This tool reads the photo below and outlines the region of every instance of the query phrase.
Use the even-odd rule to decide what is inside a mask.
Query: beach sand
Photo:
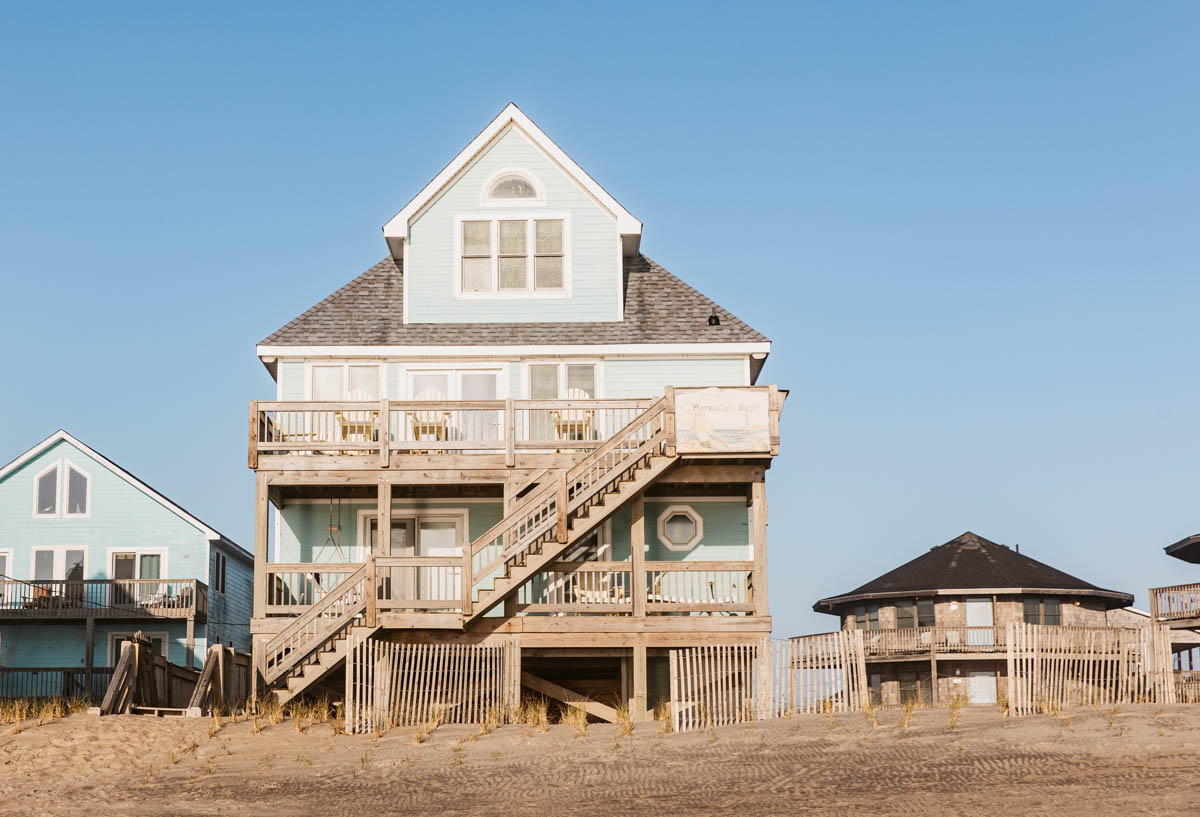
[[[997,708],[967,708],[953,730],[946,710],[917,710],[905,729],[903,713],[856,714],[788,718],[686,734],[661,734],[657,724],[639,724],[632,737],[618,737],[616,726],[594,723],[582,737],[569,725],[552,725],[545,733],[524,725],[509,725],[482,736],[477,726],[441,726],[421,744],[414,744],[415,728],[397,728],[380,736],[338,735],[329,723],[312,725],[300,734],[288,720],[255,733],[252,724],[133,716],[98,717],[79,714],[39,726],[30,721],[20,733],[10,724],[0,730],[0,813],[30,815],[336,815],[403,814],[530,816],[655,814],[660,815],[1007,815],[1181,815],[1200,808],[1200,705],[1075,710],[1058,717],[1003,718]]]

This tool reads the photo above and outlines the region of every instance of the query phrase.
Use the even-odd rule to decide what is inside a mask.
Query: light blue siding
[[[316,503],[300,503],[288,505],[281,511],[277,554],[273,561],[329,563],[356,561],[360,556],[357,545],[359,540],[358,521],[360,511],[375,512],[376,506],[373,502],[341,503],[340,550],[332,544],[327,544],[330,511],[328,502]],[[399,500],[393,504],[393,516],[398,518],[408,515],[433,514],[450,509],[463,509],[467,510],[468,534],[472,542],[502,518],[503,502],[498,500],[481,501],[477,500],[448,499],[411,502]],[[335,500],[333,515],[334,525],[339,525],[337,505]]]
[[[85,579],[111,579],[110,551],[159,551],[165,555],[160,568],[160,579],[197,579],[209,585],[210,620],[229,623],[241,649],[248,649],[249,606],[236,604],[229,610],[212,610],[210,545],[206,533],[70,441],[60,440],[0,480],[0,549],[12,552],[8,575],[21,581],[34,579],[33,551],[40,548],[72,548],[85,550]],[[83,666],[85,658],[85,624],[83,619],[60,623],[13,624],[0,627],[0,663],[12,666]],[[34,518],[34,476],[57,462],[64,469],[69,462],[87,474],[92,483],[87,517],[64,517],[65,491],[60,489],[58,517]],[[167,631],[170,640],[169,659],[185,665],[186,621],[150,618],[96,622],[95,665],[106,665],[108,632]],[[244,554],[229,557],[228,582],[241,575],[240,588],[247,597],[251,596],[252,571]],[[206,644],[206,624],[197,620],[194,631],[195,657],[201,662]]]
[[[515,128],[504,132],[410,227],[404,290],[410,323],[549,321],[614,321],[618,319],[618,296],[622,278],[620,245],[615,220]],[[568,215],[570,232],[571,298],[496,298],[455,300],[454,294],[457,271],[455,216],[484,213],[520,217],[539,213]],[[494,172],[509,166],[526,169],[538,177],[546,190],[546,204],[525,208],[489,207],[480,204],[481,188]]]
[[[644,510],[646,551],[646,561],[745,561],[750,559],[748,507],[744,499],[680,500],[661,498],[645,500]],[[704,520],[704,534],[702,539],[692,550],[685,552],[672,551],[662,544],[657,535],[658,517],[671,505],[688,505]],[[614,513],[612,525],[613,560],[622,561],[630,559],[630,508],[626,505]]]
[[[737,386],[750,385],[747,378],[746,357],[741,356],[724,358],[634,359],[629,358],[609,359],[604,362],[604,397],[612,399],[652,397],[662,396],[665,386]]]
[[[305,385],[304,381],[305,365],[303,361],[281,361],[278,366],[278,371],[281,399],[285,401],[299,401],[305,399]]]
[[[253,604],[253,562],[243,553],[221,543],[214,543],[209,573],[209,618],[207,635],[210,642],[231,645],[241,652],[250,652],[251,640],[249,626]],[[224,553],[226,560],[225,589],[223,593],[216,590],[216,552]]]

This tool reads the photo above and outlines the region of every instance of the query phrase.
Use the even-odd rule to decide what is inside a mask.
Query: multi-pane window
[[[855,624],[857,629],[864,630],[879,630],[879,608],[878,604],[871,604],[869,605],[860,605],[855,607]]]
[[[596,395],[596,364],[556,363],[545,364],[530,364],[529,369],[529,397],[534,400],[575,399],[593,399]]]
[[[931,627],[935,624],[933,599],[919,599],[915,600],[906,600],[898,601],[896,605],[897,623],[898,628],[921,627]]]
[[[564,223],[562,219],[492,219],[463,221],[461,225],[461,251],[460,288],[463,293],[520,292],[560,291],[564,289]]]
[[[318,401],[375,401],[380,399],[380,367],[376,364],[357,365],[351,364],[321,364],[312,366],[312,399]]]
[[[1023,614],[1024,622],[1028,624],[1039,624],[1056,626],[1061,624],[1061,606],[1059,598],[1047,597],[1043,598],[1033,597],[1026,597],[1023,601]]]

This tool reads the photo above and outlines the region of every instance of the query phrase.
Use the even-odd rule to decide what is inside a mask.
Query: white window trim
[[[65,466],[62,475],[62,509],[64,518],[89,519],[92,506],[92,479],[91,474],[69,459],[64,459]],[[70,486],[69,475],[71,468],[86,479],[85,513],[73,513],[69,512],[70,494]]]
[[[524,299],[562,299],[572,297],[571,217],[569,212],[526,212],[514,211],[501,214],[493,212],[457,214],[454,221],[453,286],[455,300]],[[499,290],[498,249],[498,222],[510,220],[563,220],[563,288],[553,290],[532,288],[535,274],[533,226],[528,227],[527,253],[527,290]],[[462,256],[463,246],[462,223],[471,221],[487,221],[491,223],[491,290],[482,292],[464,292],[462,288]]]
[[[63,461],[61,458],[46,466],[42,471],[33,476],[32,516],[36,519],[60,518],[62,510],[62,497]],[[38,485],[41,478],[55,468],[59,469],[55,481],[55,511],[51,513],[38,513]]]
[[[55,553],[54,566],[54,572],[59,573],[59,566],[64,579],[53,579],[49,581],[58,581],[65,580],[65,553],[70,550],[80,550],[84,553],[83,572],[83,577],[86,581],[89,576],[90,548],[83,544],[71,545],[38,546],[30,548],[29,574],[31,581],[36,581],[36,553],[44,551],[49,551]]]
[[[14,553],[13,549],[7,548],[0,548],[0,557],[6,558],[6,573],[0,574],[0,578],[13,578],[15,574],[13,573],[14,567],[13,563]]]
[[[537,365],[558,365],[558,388],[560,396],[554,399],[566,399],[566,365],[593,365],[595,374],[595,393],[592,399],[604,399],[604,360],[599,358],[560,358],[532,358],[521,361],[521,392],[524,399],[531,399],[531,384],[530,367]]]
[[[412,384],[412,374],[447,374],[451,395],[448,400],[461,400],[461,374],[495,373],[497,380],[497,400],[506,399],[508,395],[509,379],[509,368],[507,363],[488,362],[470,363],[446,362],[431,362],[429,363],[412,363],[400,364],[400,379],[403,386],[402,394],[407,396],[400,399],[416,400]]]
[[[332,359],[328,360],[316,359],[305,360],[305,377],[304,390],[305,400],[314,400],[313,394],[314,378],[313,368],[318,367],[342,367],[342,392],[343,396],[338,402],[352,402],[349,397],[349,367],[377,367],[379,371],[379,389],[380,399],[385,399],[387,394],[387,369],[386,362],[371,360]]]
[[[139,558],[143,555],[160,555],[160,575],[157,580],[169,580],[168,559],[168,548],[162,547],[109,547],[106,552],[106,562],[105,575],[112,581],[113,565],[113,555],[119,553],[133,553],[138,557],[135,561],[137,575],[133,580],[141,580],[140,571],[141,563]]]
[[[226,595],[228,580],[228,556],[222,551],[214,549],[213,554],[212,575],[209,589],[222,595]],[[220,563],[224,563],[224,578],[220,589],[216,589],[216,579],[221,575],[217,568]]]
[[[420,522],[425,521],[441,521],[450,520],[456,523],[457,531],[460,547],[468,547],[472,544],[467,538],[469,527],[469,509],[465,508],[449,507],[445,508],[424,506],[418,509],[412,506],[392,504],[392,519],[414,519],[413,530],[414,551],[420,553]],[[368,551],[369,541],[369,523],[378,516],[377,508],[359,508],[357,515],[357,523],[356,562],[363,562]]]
[[[702,542],[704,533],[703,517],[691,505],[681,504],[674,504],[666,507],[659,515],[657,521],[657,537],[662,545],[673,552],[690,552]],[[666,534],[666,524],[668,519],[679,514],[685,515],[693,521],[695,528],[694,534],[687,542],[682,544],[673,542]]]
[[[111,666],[115,667],[120,656],[116,654],[115,643],[119,637],[133,638],[139,631],[115,631],[107,633],[107,654]],[[167,631],[146,631],[141,631],[144,638],[150,640],[161,637],[163,645],[164,652],[168,654],[172,639]]]
[[[489,176],[480,189],[479,202],[481,206],[499,207],[544,206],[546,201],[545,188],[540,178],[530,170],[520,167],[510,166],[499,169]],[[522,177],[534,188],[536,196],[532,198],[510,199],[497,199],[489,197],[489,192],[495,183],[501,178],[509,175],[516,175]]]

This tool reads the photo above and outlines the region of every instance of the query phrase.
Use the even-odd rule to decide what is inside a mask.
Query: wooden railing
[[[376,605],[378,612],[393,611],[461,611],[463,561],[461,557],[381,557],[373,558]]]
[[[1200,584],[1187,584],[1150,589],[1151,608],[1152,620],[1162,622],[1180,621],[1200,618]]]
[[[368,572],[372,566],[369,561],[345,579],[264,645],[261,655],[259,668],[265,683],[270,684],[288,672],[304,658],[330,639],[345,631],[365,613],[369,592]]]
[[[698,612],[719,613],[754,612],[753,579],[754,562],[698,562],[646,562],[648,592],[646,606],[647,612]]]
[[[1001,626],[977,627],[936,626],[932,627],[915,627],[864,631],[866,656],[926,655],[932,652],[947,653],[1003,652],[1006,647],[1006,628]]]
[[[504,453],[511,462],[518,451],[588,451],[596,448],[639,416],[653,400],[623,400],[372,401],[320,402],[311,401],[255,402],[251,405],[250,430],[250,465],[256,468],[258,456],[309,454],[376,455],[385,463],[390,454]]]
[[[102,580],[68,580],[0,581],[0,620],[10,618],[139,618],[143,617],[172,618],[206,617],[207,613],[207,585],[195,579],[174,579]]]
[[[631,564],[627,562],[555,562],[534,576],[519,588],[516,595],[516,611],[522,612],[581,613],[633,613],[633,592]]]
[[[267,567],[267,598],[266,615],[271,616],[300,614],[321,600],[349,576],[362,567],[362,563],[269,563]]]

